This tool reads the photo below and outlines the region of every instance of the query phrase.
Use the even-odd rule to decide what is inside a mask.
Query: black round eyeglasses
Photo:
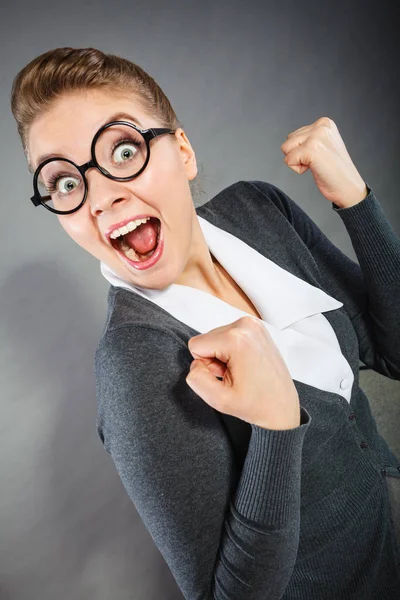
[[[70,214],[79,210],[86,200],[88,191],[88,184],[85,174],[88,169],[95,168],[107,178],[118,181],[127,181],[138,177],[146,167],[150,158],[150,142],[153,138],[166,134],[174,134],[175,130],[164,128],[151,128],[143,130],[128,121],[113,121],[102,126],[94,136],[91,146],[91,160],[79,166],[72,161],[63,157],[56,157],[48,158],[39,165],[34,174],[33,181],[34,195],[30,198],[35,207],[41,205],[55,214]]]

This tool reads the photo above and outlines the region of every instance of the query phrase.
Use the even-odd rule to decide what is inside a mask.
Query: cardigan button
[[[355,413],[351,413],[348,418],[351,420],[354,420],[356,417]]]
[[[360,447],[364,449],[365,448],[367,447],[367,444],[364,440],[362,443],[361,441]]]
[[[387,472],[386,469],[382,468],[381,471],[382,475],[385,476],[386,476]]]
[[[340,382],[340,388],[343,389],[347,389],[349,387],[350,383],[350,379],[346,378]]]

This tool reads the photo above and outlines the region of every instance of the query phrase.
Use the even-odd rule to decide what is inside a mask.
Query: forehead
[[[102,125],[112,120],[117,113],[126,113],[125,117],[116,120],[127,120],[143,128],[158,126],[158,121],[147,114],[137,100],[131,97],[112,94],[106,91],[90,90],[67,95],[59,99],[45,113],[41,115],[32,123],[28,135],[27,145],[30,166],[34,169],[42,162],[44,156],[50,154],[60,155],[81,164],[89,159],[91,142],[95,134]]]

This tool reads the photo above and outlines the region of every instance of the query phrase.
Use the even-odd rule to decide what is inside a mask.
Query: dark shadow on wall
[[[0,574],[1,600],[152,600],[179,600],[182,596],[164,560],[152,540],[124,489],[110,457],[101,444],[95,428],[97,409],[93,363],[95,349],[103,331],[104,321],[99,323],[77,280],[51,261],[27,265],[14,271],[1,290],[1,313],[4,319],[2,342],[7,350],[7,392],[3,398],[3,409],[12,426],[3,440],[2,455],[11,457],[5,463],[2,490],[2,524]]]

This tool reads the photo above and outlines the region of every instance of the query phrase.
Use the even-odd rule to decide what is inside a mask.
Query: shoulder
[[[323,237],[320,228],[301,206],[279,187],[269,182],[258,180],[240,180],[225,188],[204,205],[197,210],[199,215],[214,220],[216,224],[224,227],[224,224],[234,221],[240,226],[239,220],[243,223],[262,223],[264,227],[268,229],[268,235],[278,234],[284,236],[290,235],[294,232],[297,240],[301,239],[304,244],[310,249]]]
[[[190,354],[184,339],[173,331],[165,329],[157,325],[138,323],[123,323],[106,330],[98,343],[94,356],[96,375],[101,377],[102,371],[113,372],[121,371],[120,375],[124,376],[124,368],[129,364],[131,373],[135,367],[143,365],[149,369],[158,369],[169,366],[179,358],[179,362],[190,364]]]
[[[207,204],[211,203],[214,207],[224,205],[232,207],[239,201],[243,204],[256,205],[256,208],[277,210],[289,221],[293,224],[294,220],[293,212],[298,206],[281,188],[269,182],[260,180],[240,180],[226,187],[214,196]]]
[[[131,323],[121,323],[117,326],[106,329],[97,346],[94,356],[94,371],[99,397],[111,399],[116,395],[120,398],[124,396],[123,392],[129,391],[130,396],[134,390],[154,390],[155,378],[160,377],[160,385],[166,386],[170,383],[180,378],[183,372],[188,371],[192,359],[184,335],[158,324]]]
[[[111,345],[118,343],[118,339],[133,340],[139,340],[151,344],[159,338],[173,339],[178,343],[185,344],[188,331],[187,327],[166,310],[149,299],[122,287],[111,285],[109,289],[107,301],[108,306],[106,319],[102,334],[96,349],[96,356],[100,353],[108,351]],[[192,335],[197,335],[194,329]]]

